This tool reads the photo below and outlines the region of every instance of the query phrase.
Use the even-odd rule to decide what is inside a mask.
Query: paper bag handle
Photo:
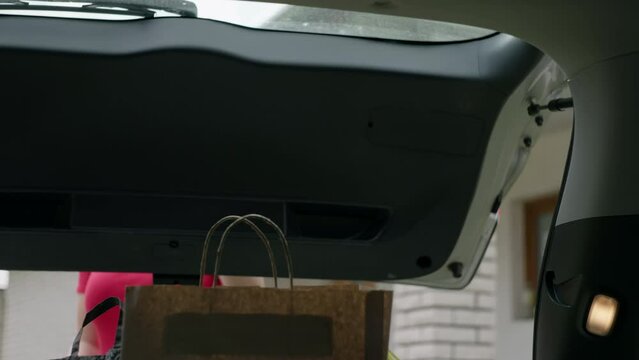
[[[71,353],[72,358],[78,356],[82,334],[85,327],[106,312],[111,309],[117,306],[121,307],[121,303],[118,297],[111,297],[104,300],[100,303],[94,307],[86,314],[81,327],[78,332],[72,346]]]
[[[262,241],[267,250],[274,280],[274,285],[277,289],[277,269],[271,245],[268,238],[256,224],[246,218],[235,215],[229,215],[217,221],[209,230],[204,241],[203,250],[200,267],[200,279],[199,283],[202,288],[204,285],[204,278],[208,254],[208,250],[211,238],[218,227],[227,222],[233,220],[236,222],[240,221],[250,226]],[[216,261],[216,270],[213,281],[213,287],[215,287],[218,278],[217,267],[219,257]]]
[[[220,220],[212,226],[205,242],[205,250],[207,250],[211,235],[216,228],[230,219],[234,219],[233,223],[228,226],[223,233],[218,246],[214,268],[214,277],[217,277],[219,273],[220,261],[226,239],[231,230],[240,223],[249,221],[252,224],[249,219],[257,219],[263,222],[275,230],[277,233],[282,245],[285,257],[289,276],[290,288],[293,289],[293,279],[292,262],[288,242],[281,228],[270,219],[262,215],[256,214],[249,214],[240,217],[236,216],[228,216]],[[201,266],[201,284],[202,282],[206,261],[207,251],[205,251],[203,255]],[[253,230],[260,235],[264,235],[257,225]],[[274,271],[274,285],[277,289],[277,282],[276,271]],[[276,268],[274,260],[272,256],[270,256],[272,267]],[[212,287],[216,286],[215,281]]]
[[[292,269],[292,261],[289,248],[288,241],[280,227],[270,219],[260,214],[247,214],[233,221],[225,230],[221,237],[216,256],[214,276],[216,277],[219,271],[220,261],[225,242],[230,230],[240,223],[248,220],[249,219],[255,219],[260,220],[268,225],[277,232],[279,238],[283,248],[289,276],[290,289],[293,289],[293,279],[294,277]],[[212,286],[215,287],[215,282]]]

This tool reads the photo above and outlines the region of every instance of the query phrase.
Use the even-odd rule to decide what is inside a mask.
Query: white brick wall
[[[494,312],[490,311],[481,310],[475,309],[477,310],[455,310],[453,313],[453,324],[458,325],[465,326],[488,327],[493,327],[495,322],[495,316]]]
[[[77,273],[12,271],[8,290],[0,291],[0,295],[3,299],[0,303],[0,360],[44,360],[68,356],[71,344],[76,334],[76,326],[77,296],[75,292],[75,287],[77,283]]]
[[[398,355],[402,360],[432,359],[450,359],[452,354],[452,346],[445,344],[417,344],[407,348],[407,351]]]
[[[0,359],[2,359],[3,346],[4,332],[3,333],[4,327],[3,328],[4,320],[4,311],[1,310],[4,309],[4,303],[5,303],[4,299],[5,295],[5,291],[0,291]]]
[[[495,309],[496,305],[496,296],[494,295],[477,294],[476,297],[477,301],[476,306],[483,309]]]
[[[494,329],[480,329],[478,330],[477,331],[477,342],[482,343],[490,344],[494,344],[496,340],[496,330]]]
[[[426,325],[428,326],[410,327],[396,329],[395,338],[397,344],[417,344],[427,342],[455,342],[474,343],[477,337],[476,330],[471,328],[449,327],[438,325]]]
[[[496,246],[493,240],[475,278],[467,288],[460,291],[442,290],[402,285],[395,286],[393,315],[391,337],[391,348],[401,360],[495,360],[496,282],[497,267],[496,262]]]
[[[481,359],[494,359],[495,355],[494,345],[454,345],[453,348],[453,353],[452,358],[457,359],[470,359],[474,360]]]

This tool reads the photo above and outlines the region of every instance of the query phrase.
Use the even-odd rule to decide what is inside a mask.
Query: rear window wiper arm
[[[163,11],[183,17],[197,17],[197,6],[193,2],[185,0],[99,0],[95,1],[61,0],[39,0],[37,4],[33,4],[26,0],[0,0],[0,9],[21,10],[21,9],[43,11],[62,11],[77,12],[98,13],[139,16],[145,18],[151,18],[155,17],[157,11]],[[79,6],[68,6],[58,5],[61,3],[86,3],[85,5]],[[42,4],[46,2],[51,2],[51,4]]]

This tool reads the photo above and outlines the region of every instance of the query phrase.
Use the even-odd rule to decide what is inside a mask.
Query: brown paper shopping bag
[[[217,276],[225,240],[230,230],[240,223],[249,224],[265,244],[271,260],[273,255],[268,239],[253,221],[258,220],[274,227],[281,240],[289,269],[290,289],[277,289],[277,276],[273,276],[276,288],[222,287],[206,288],[194,286],[152,286],[127,288],[122,360],[155,359],[188,360],[231,359],[235,360],[258,359],[322,359],[352,360],[356,359],[381,360],[387,357],[392,293],[385,291],[363,291],[351,286],[293,287],[292,264],[288,250],[288,244],[281,230],[268,219],[259,215],[227,216],[212,227],[205,241],[201,270],[201,279],[204,274],[208,244],[217,227],[224,223],[231,222],[224,232],[218,246],[214,275]],[[274,275],[278,273],[272,260]]]

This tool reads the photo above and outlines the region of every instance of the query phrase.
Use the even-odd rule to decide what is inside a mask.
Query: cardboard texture
[[[293,290],[264,288],[217,288],[211,289],[192,286],[163,286],[132,287],[127,289],[122,359],[127,360],[149,359],[192,360],[217,359],[221,360],[278,359],[348,360],[355,359],[379,360],[387,358],[392,294],[386,291],[362,291],[352,287],[297,287]]]

